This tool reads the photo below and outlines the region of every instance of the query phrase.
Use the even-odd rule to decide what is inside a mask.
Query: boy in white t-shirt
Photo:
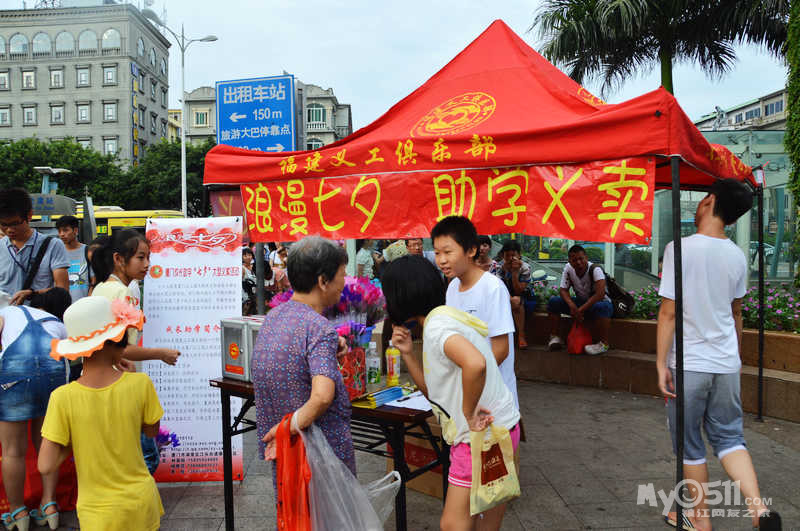
[[[516,377],[514,369],[515,358],[513,340],[515,327],[511,310],[510,296],[504,283],[494,275],[483,270],[476,263],[478,240],[477,232],[471,221],[465,217],[451,216],[443,219],[432,229],[431,236],[434,246],[436,264],[450,281],[446,294],[446,304],[475,316],[485,322],[488,328],[489,343],[505,383],[514,397],[515,405],[519,409]]]
[[[520,437],[519,412],[507,387],[503,382],[493,354],[485,338],[488,331],[485,323],[473,316],[445,305],[445,290],[443,281],[436,267],[423,257],[406,255],[388,264],[381,279],[386,300],[387,312],[392,322],[392,342],[399,350],[412,378],[431,403],[442,428],[442,436],[450,446],[449,485],[440,524],[442,529],[474,529],[479,519],[484,529],[500,529],[506,504],[496,506],[480,515],[470,516],[470,489],[472,478],[471,450],[469,444],[471,432],[482,432],[491,424],[507,429],[516,456]],[[421,363],[413,354],[411,330],[423,326],[423,358]]]
[[[718,179],[712,186],[710,193],[698,204],[695,219],[697,234],[682,239],[683,344],[684,350],[684,477],[688,481],[692,498],[698,500],[695,508],[683,512],[683,525],[701,529],[712,529],[703,492],[693,486],[709,482],[705,456],[706,450],[701,431],[702,426],[713,449],[730,478],[738,484],[756,527],[762,531],[780,529],[780,516],[762,504],[756,475],[743,435],[743,424],[740,394],[740,352],[742,325],[741,302],[746,291],[747,267],[745,255],[725,234],[724,227],[733,223],[752,207],[752,191],[744,183],[731,179]],[[662,297],[657,326],[657,367],[659,388],[668,401],[668,417],[673,446],[677,449],[675,390],[673,384],[675,373],[675,306],[674,249],[671,241],[664,251],[663,272],[659,293]],[[672,525],[676,524],[675,512],[664,517]]]
[[[564,346],[558,334],[561,314],[570,314],[576,321],[581,322],[585,320],[596,321],[598,325],[598,342],[585,346],[585,353],[592,355],[601,354],[609,350],[608,336],[613,309],[611,302],[606,293],[605,275],[601,267],[592,268],[592,263],[588,261],[585,249],[579,245],[573,245],[568,252],[568,262],[564,267],[560,284],[559,295],[551,297],[547,305],[551,325],[550,338],[548,345],[549,350],[556,350]],[[570,296],[570,286],[575,291],[575,297]]]

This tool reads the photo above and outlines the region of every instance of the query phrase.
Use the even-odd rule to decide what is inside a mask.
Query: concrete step
[[[542,345],[531,345],[526,349],[516,351],[515,369],[518,379],[601,388],[605,389],[660,396],[656,380],[655,355],[612,349],[600,356],[570,355],[565,350],[550,352]],[[771,369],[764,369],[764,415],[800,423],[800,373]],[[754,367],[744,366],[741,375],[741,394],[743,409],[751,413],[757,413],[758,369]]]

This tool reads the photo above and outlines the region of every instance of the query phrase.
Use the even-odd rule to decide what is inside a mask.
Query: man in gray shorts
[[[752,192],[746,184],[732,179],[719,179],[713,184],[710,193],[698,204],[695,216],[696,234],[682,239],[684,347],[684,477],[688,482],[691,496],[699,501],[693,510],[686,510],[680,528],[711,530],[710,512],[701,491],[696,486],[708,483],[705,445],[700,430],[705,431],[708,441],[729,477],[740,484],[742,499],[748,503],[748,514],[762,531],[782,528],[778,514],[762,504],[757,478],[743,435],[743,424],[740,394],[740,352],[742,325],[741,302],[746,292],[747,266],[745,255],[725,234],[724,227],[733,223],[752,207]],[[659,388],[668,401],[668,418],[673,447],[677,449],[676,430],[676,407],[673,381],[675,377],[675,318],[674,249],[671,241],[664,250],[662,278],[659,293],[662,297],[657,326],[657,367]],[[675,512],[666,517],[668,523],[676,527]]]

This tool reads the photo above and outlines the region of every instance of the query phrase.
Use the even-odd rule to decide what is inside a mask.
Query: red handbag
[[[592,344],[592,336],[590,331],[584,324],[577,321],[574,321],[567,338],[567,349],[570,354],[583,354],[586,346]]]

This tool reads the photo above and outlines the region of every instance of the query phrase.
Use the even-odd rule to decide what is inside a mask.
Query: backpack
[[[594,269],[598,268],[602,270],[604,274],[606,282],[606,292],[611,300],[613,308],[613,318],[624,318],[629,316],[633,309],[635,301],[632,295],[631,295],[601,268],[603,267],[593,263],[590,267],[590,278],[593,279]]]

